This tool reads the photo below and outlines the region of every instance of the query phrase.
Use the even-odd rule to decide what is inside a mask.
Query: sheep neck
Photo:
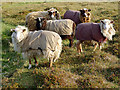
[[[25,52],[27,48],[26,46],[29,46],[25,44],[29,41],[29,34],[27,37],[22,40],[22,41],[18,43],[19,48],[20,46],[21,52]]]

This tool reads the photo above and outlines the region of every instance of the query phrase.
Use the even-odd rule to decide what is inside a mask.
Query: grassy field
[[[50,3],[34,2],[26,3],[22,2],[20,3],[16,2],[18,3],[2,3],[2,84],[3,88],[118,88],[120,85],[120,78],[119,80],[120,74],[120,51],[119,46],[120,48],[120,33],[118,31],[120,23],[119,25],[118,21],[119,17],[118,10],[118,2],[114,2],[96,3],[95,2],[91,3],[64,2],[64,3],[60,2]],[[80,55],[77,54],[76,47],[70,48],[68,47],[69,41],[64,39],[63,44],[63,50],[59,59],[54,63],[52,68],[50,69],[48,66],[48,60],[41,58],[38,60],[39,64],[37,68],[34,65],[34,61],[32,61],[33,66],[29,71],[27,68],[29,64],[28,60],[23,59],[21,54],[14,52],[12,43],[11,42],[11,34],[10,30],[11,28],[15,28],[18,24],[20,25],[24,25],[25,23],[25,17],[29,12],[36,11],[43,11],[50,7],[54,7],[60,12],[61,16],[63,16],[66,10],[79,10],[82,8],[87,8],[92,9],[91,14],[92,12],[92,18],[91,22],[97,22],[99,23],[101,19],[105,19],[105,18],[109,19],[114,20],[114,27],[117,33],[116,34],[113,38],[113,41],[107,41],[104,45],[103,49],[101,51],[97,48],[96,52],[92,52],[93,48],[93,45],[89,43],[83,44],[83,48],[84,52]]]

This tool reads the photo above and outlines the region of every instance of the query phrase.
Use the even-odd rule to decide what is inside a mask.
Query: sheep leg
[[[95,43],[95,47],[94,47],[93,51],[95,51],[98,45],[98,43]]]
[[[35,66],[38,66],[38,63],[36,57],[34,57],[35,62]]]
[[[80,55],[80,52],[83,52],[82,47],[82,45],[80,41],[77,41],[77,50]]]
[[[80,41],[77,41],[76,48],[77,46],[77,51],[80,55]]]
[[[80,52],[83,52],[82,47],[82,43],[80,43]]]
[[[49,67],[52,67],[53,59],[49,59]]]
[[[101,51],[102,48],[101,43],[99,43],[99,48]]]
[[[31,59],[29,59],[29,65],[28,69],[30,69],[32,67],[31,63]]]
[[[69,47],[72,47],[73,43],[73,38],[69,39],[70,42]]]

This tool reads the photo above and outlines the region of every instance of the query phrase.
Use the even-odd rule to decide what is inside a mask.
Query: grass
[[[13,3],[2,3],[2,84],[3,88],[118,88],[120,85],[120,79],[119,81],[120,73],[120,48],[119,50],[120,42],[119,27],[118,18],[119,20],[118,7],[118,2],[108,2],[102,3],[92,2],[86,3],[88,2],[81,3],[73,2],[75,3],[69,2],[63,2],[65,3],[59,2],[60,3],[56,2],[54,4],[50,2],[49,3],[41,2],[40,3],[34,2],[26,2],[28,3],[19,2]],[[79,55],[77,53],[76,48],[75,46],[71,48],[68,47],[69,41],[64,39],[63,44],[63,49],[60,58],[54,63],[52,68],[48,68],[48,60],[41,58],[38,59],[39,64],[37,68],[36,66],[35,68],[34,61],[32,61],[32,67],[29,71],[28,68],[28,60],[23,59],[21,54],[17,53],[13,50],[13,46],[11,42],[11,34],[10,30],[11,28],[15,28],[18,24],[20,25],[24,25],[25,23],[25,17],[29,12],[42,10],[40,11],[42,11],[47,9],[51,7],[55,7],[60,12],[61,16],[63,16],[66,10],[79,10],[82,8],[88,8],[92,9],[91,14],[92,12],[92,18],[91,22],[98,22],[102,19],[108,18],[109,19],[114,20],[114,27],[117,33],[116,34],[113,39],[113,41],[107,41],[104,45],[103,49],[100,52],[98,48],[95,52],[92,52],[93,48],[93,45],[88,42],[83,44],[83,48],[84,52]],[[75,39],[74,43],[74,45],[76,41]]]

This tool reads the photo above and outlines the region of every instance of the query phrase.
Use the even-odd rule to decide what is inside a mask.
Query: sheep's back
[[[40,31],[30,32],[29,36],[30,34],[29,39],[29,44],[28,44],[30,48],[35,49],[41,48],[43,50],[48,50],[46,49],[55,50],[55,48],[59,39],[61,39],[59,35],[57,33],[49,31],[43,30],[45,31],[42,30],[38,30]]]
[[[92,40],[92,31],[91,33],[92,28],[91,24],[87,23],[80,23],[82,24],[78,24],[76,28],[75,35],[76,39],[79,40]]]
[[[47,11],[37,11],[39,12],[34,12],[30,13],[26,16],[26,20],[27,26],[30,31],[33,31],[37,29],[36,25],[37,21],[34,19],[37,19],[39,17],[46,17],[48,20],[50,18]]]
[[[80,12],[78,11],[73,11],[69,10],[67,11],[66,11],[63,18],[66,19],[70,19],[75,22],[76,25],[80,23],[81,22],[80,19]]]
[[[46,30],[53,31],[59,34],[60,35],[71,35],[73,32],[73,24],[74,22],[72,20],[68,19],[62,19],[60,20],[48,20],[47,23]]]
[[[102,35],[100,28],[100,25],[97,23],[81,23],[83,24],[78,24],[78,25],[76,29],[75,36],[77,40],[84,40],[82,41],[87,40],[94,40],[98,42],[103,42],[107,39]]]

